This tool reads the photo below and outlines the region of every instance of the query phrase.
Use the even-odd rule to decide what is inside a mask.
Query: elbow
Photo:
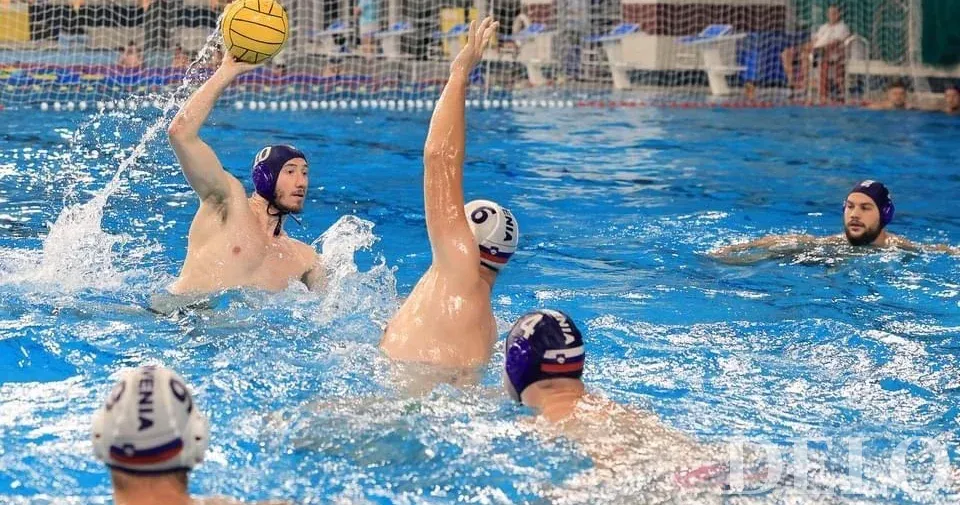
[[[424,154],[423,159],[425,166],[437,165],[441,163],[444,158],[444,152],[439,146],[435,145],[428,145],[424,148]]]
[[[181,141],[189,138],[190,134],[189,129],[183,123],[183,119],[178,116],[170,124],[167,129],[168,138],[172,141]]]
[[[458,150],[449,144],[441,142],[428,142],[424,148],[424,163],[428,165],[441,166],[448,164],[456,159]]]
[[[183,136],[183,129],[182,125],[179,125],[176,119],[167,127],[167,134],[168,138],[172,141],[177,139]]]

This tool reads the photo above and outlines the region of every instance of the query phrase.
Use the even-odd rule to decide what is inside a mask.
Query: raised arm
[[[174,118],[168,129],[168,136],[185,176],[202,201],[214,200],[220,202],[224,201],[238,188],[242,195],[242,185],[224,170],[214,152],[199,136],[199,131],[224,89],[232,82],[235,77],[256,66],[235,61],[227,52],[222,63],[212,77],[193,93]]]
[[[435,263],[441,267],[454,268],[464,265],[479,265],[479,251],[476,245],[466,246],[474,241],[464,213],[463,168],[465,145],[465,102],[470,72],[480,59],[498,25],[489,16],[481,22],[473,21],[470,26],[468,41],[451,65],[450,77],[437,103],[431,122],[424,149],[424,194],[426,221]]]

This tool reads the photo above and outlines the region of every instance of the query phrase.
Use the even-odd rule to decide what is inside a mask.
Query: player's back
[[[490,287],[481,277],[473,276],[467,281],[441,271],[434,265],[423,276],[388,325],[381,342],[381,348],[393,359],[428,363],[450,367],[475,367],[485,364],[489,360],[496,337],[496,322],[493,316],[490,301]]]

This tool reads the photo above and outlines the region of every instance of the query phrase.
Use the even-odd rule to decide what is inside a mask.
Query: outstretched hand
[[[467,42],[455,58],[451,65],[451,73],[461,72],[465,73],[469,73],[482,58],[483,53],[489,45],[492,38],[499,26],[499,23],[494,21],[491,16],[488,16],[478,23],[475,19],[470,24]]]
[[[224,51],[223,58],[219,68],[233,76],[237,76],[254,69],[260,66],[262,64],[251,64],[238,60],[228,51]]]

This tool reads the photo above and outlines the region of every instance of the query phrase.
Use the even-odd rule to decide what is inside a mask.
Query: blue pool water
[[[522,228],[521,248],[495,288],[494,309],[503,329],[530,308],[549,307],[568,311],[586,333],[588,388],[658,415],[663,422],[707,444],[743,437],[789,449],[794,438],[825,438],[811,445],[810,488],[801,494],[789,483],[740,501],[775,503],[956,503],[960,492],[960,366],[960,258],[945,255],[819,251],[741,266],[720,264],[706,255],[714,247],[770,233],[838,233],[844,193],[859,179],[876,178],[891,186],[898,210],[891,230],[919,242],[960,244],[958,120],[930,114],[871,113],[848,110],[622,110],[469,111],[466,198],[491,197],[514,209]],[[143,308],[176,274],[185,252],[185,236],[197,204],[163,138],[147,144],[144,156],[116,178],[118,187],[103,201],[104,189],[155,118],[117,111],[89,124],[86,115],[23,111],[5,119],[0,153],[0,503],[104,502],[110,491],[107,475],[88,443],[89,419],[121,369],[146,363],[164,363],[184,375],[214,427],[207,462],[193,473],[192,491],[251,499],[291,498],[304,503],[534,503],[593,465],[580,449],[562,440],[544,441],[519,421],[530,413],[510,403],[499,387],[502,353],[496,353],[478,388],[441,387],[424,397],[408,398],[393,388],[389,363],[378,353],[379,327],[431,261],[423,220],[421,153],[428,113],[260,113],[219,110],[203,133],[225,164],[249,189],[249,160],[264,142],[293,142],[311,156],[311,188],[302,228],[289,222],[288,233],[324,248],[335,272],[329,294],[314,295],[293,287],[285,293],[231,292],[217,298],[215,310],[162,318]],[[912,489],[905,489],[890,468],[897,445],[914,436],[947,448],[946,482],[923,488],[935,469],[930,452],[909,451]],[[663,499],[621,477],[617,488],[623,503],[647,503]],[[863,458],[847,459],[846,442],[863,438]],[[861,464],[865,478],[854,484],[846,471]]]

